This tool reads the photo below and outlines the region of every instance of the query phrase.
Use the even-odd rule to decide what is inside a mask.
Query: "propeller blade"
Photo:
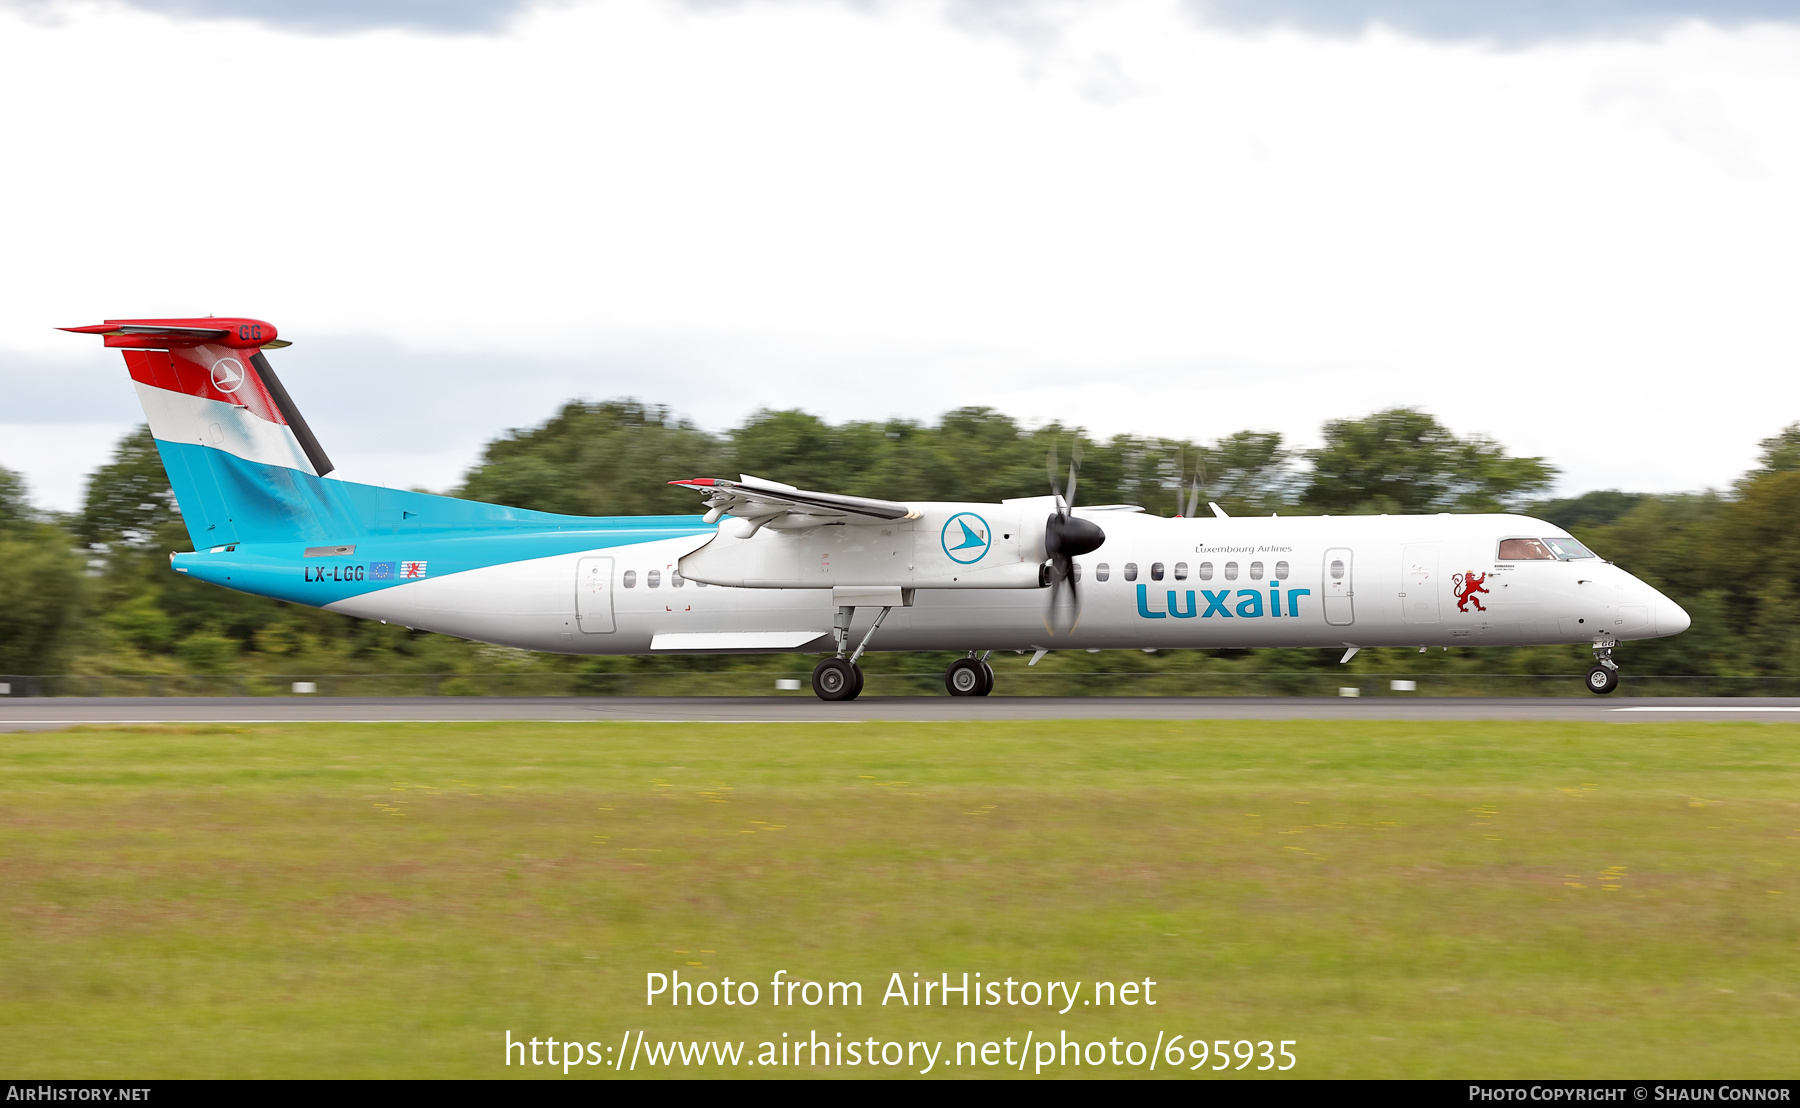
[[[1073,445],[1065,503],[1071,510],[1076,501],[1076,495],[1077,475],[1082,453],[1079,436]]]
[[[1073,564],[1064,559],[1058,559],[1058,563],[1051,567],[1050,628],[1054,630],[1071,628],[1080,617],[1080,600],[1073,572]]]
[[[1095,551],[1105,542],[1105,532],[1092,521],[1063,512],[1048,516],[1045,526],[1044,545],[1049,564],[1046,573],[1051,591],[1050,608],[1052,626],[1073,626],[1074,619],[1079,618],[1080,600],[1074,558]],[[1065,606],[1071,610],[1072,618],[1065,624],[1060,620]]]

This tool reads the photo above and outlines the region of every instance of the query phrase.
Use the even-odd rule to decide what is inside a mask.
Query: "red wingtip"
[[[715,479],[705,478],[696,478],[692,479],[671,481],[667,483],[672,485],[693,486],[691,485],[706,486],[712,486],[716,484]]]
[[[74,327],[64,327],[56,328],[68,332],[90,334],[104,334],[114,329],[111,325],[103,324]]]

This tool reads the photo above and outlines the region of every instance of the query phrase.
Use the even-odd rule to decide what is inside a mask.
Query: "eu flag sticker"
[[[395,577],[396,562],[377,562],[369,564],[369,579],[379,581],[391,580]]]

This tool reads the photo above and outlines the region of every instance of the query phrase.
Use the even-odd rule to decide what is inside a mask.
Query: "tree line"
[[[1800,423],[1761,444],[1760,464],[1728,489],[1674,495],[1600,491],[1545,500],[1557,470],[1544,458],[1513,456],[1490,438],[1457,436],[1427,413],[1406,407],[1326,423],[1317,449],[1294,450],[1276,433],[1245,430],[1208,443],[1123,434],[1099,440],[1061,423],[1031,429],[990,408],[958,408],[933,423],[904,420],[832,423],[800,411],[760,411],[724,434],[705,431],[659,406],[617,400],[569,403],[545,423],[491,441],[454,495],[547,511],[583,515],[692,514],[698,509],[693,493],[667,485],[671,478],[752,474],[801,486],[896,500],[995,500],[1048,493],[1047,454],[1081,452],[1079,504],[1135,503],[1158,515],[1178,514],[1187,489],[1235,514],[1393,514],[1514,510],[1549,520],[1682,603],[1695,619],[1686,635],[1620,648],[1634,673],[1800,677]],[[89,478],[82,510],[64,515],[35,511],[19,476],[0,469],[0,553],[9,569],[0,616],[0,674],[608,672],[626,668],[751,664],[710,659],[611,659],[531,655],[222,590],[167,571],[169,553],[190,547],[149,429],[139,426]],[[1473,672],[1574,673],[1585,664],[1585,651],[1574,646],[1473,650],[1425,659],[1361,657],[1360,667],[1460,669]],[[1312,669],[1333,666],[1335,653],[1308,650],[1176,652],[1067,659],[1068,667]]]

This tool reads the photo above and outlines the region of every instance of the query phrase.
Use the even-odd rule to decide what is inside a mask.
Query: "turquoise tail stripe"
[[[312,476],[286,467],[251,462],[212,447],[158,440],[158,448],[196,551],[231,544],[299,543],[305,545],[348,544],[375,538],[459,534],[606,530],[680,531],[693,534],[700,521],[694,516],[634,517],[626,518],[567,516]]]
[[[553,514],[311,476],[289,468],[251,462],[209,447],[158,440],[158,447],[197,552],[174,555],[172,568],[191,577],[248,593],[317,606],[408,583],[403,568],[411,562],[430,578],[528,559],[715,533],[699,516],[582,517]],[[355,551],[339,556],[306,556],[307,547],[351,545]]]
[[[306,558],[304,542],[234,545],[222,552],[179,553],[172,558],[172,568],[194,579],[261,596],[321,607],[352,597],[414,583],[402,576],[407,563],[418,563],[431,580],[466,571],[533,559],[713,533],[717,530],[695,517],[634,517],[592,517],[586,529],[376,537],[359,539],[352,555]],[[378,576],[374,571],[377,564],[388,566],[388,576]],[[575,579],[571,571],[569,593],[572,602]]]

